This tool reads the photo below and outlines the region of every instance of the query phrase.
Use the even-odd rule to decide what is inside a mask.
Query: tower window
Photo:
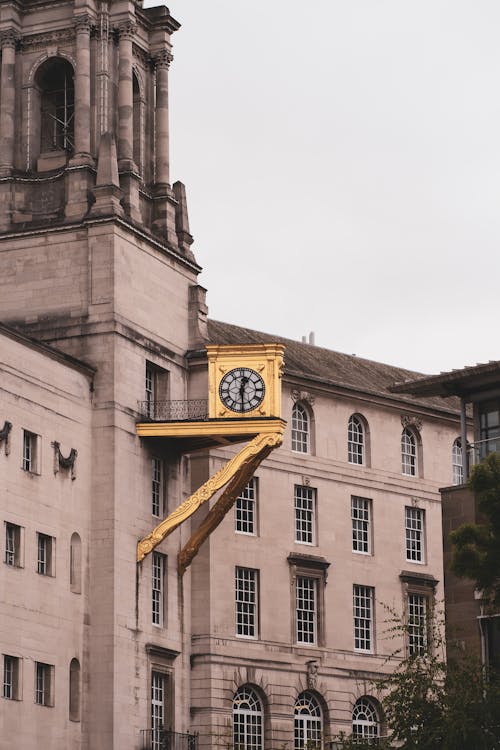
[[[56,150],[64,150],[71,153],[74,148],[74,75],[72,65],[62,58],[49,58],[39,69],[37,73],[37,85],[41,91],[40,108],[40,151],[44,152]]]

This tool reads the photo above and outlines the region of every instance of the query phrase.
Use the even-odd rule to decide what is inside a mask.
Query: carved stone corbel
[[[317,690],[318,672],[318,660],[309,660],[306,662],[307,672],[307,687],[312,690]]]
[[[60,442],[55,441],[51,444],[54,449],[54,474],[58,473],[60,469],[68,470],[69,469],[71,473],[71,479],[76,480],[76,459],[78,454],[76,449],[71,448],[69,455],[66,457],[63,456],[60,449]]]
[[[422,420],[416,416],[406,415],[401,415],[401,423],[404,428],[414,428],[420,432],[422,428]]]
[[[12,423],[6,420],[4,423],[2,430],[0,430],[0,444],[5,441],[4,451],[5,449],[5,455],[9,455],[10,451],[10,433],[12,429]]]
[[[306,391],[300,391],[295,389],[291,391],[291,398],[295,403],[299,401],[302,402],[306,402],[312,407],[315,401],[315,396]]]

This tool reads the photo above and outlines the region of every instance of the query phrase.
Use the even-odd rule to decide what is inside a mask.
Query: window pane
[[[355,416],[351,416],[348,425],[348,459],[349,463],[360,465],[364,463],[364,435],[363,426],[361,420]]]
[[[408,594],[408,628],[409,650],[410,654],[422,653],[425,649],[427,642],[427,601],[425,595]]]
[[[295,404],[292,413],[292,450],[297,452],[308,453],[309,451],[309,420],[308,415],[304,407],[300,404]]]
[[[243,568],[237,567],[235,573],[235,601],[236,633],[239,636],[255,638],[257,634],[257,571],[252,569]]]
[[[294,500],[295,506],[295,541],[300,543],[311,544],[315,544],[315,519],[316,493],[314,489],[306,486],[295,486]]]
[[[372,647],[372,627],[373,617],[372,613],[373,605],[373,589],[370,587],[355,585],[353,587],[353,605],[354,627],[354,644],[356,650],[370,651]]]
[[[370,553],[370,505],[371,501],[369,499],[357,497],[351,497],[351,504],[352,530],[352,548],[354,552]]]
[[[424,511],[418,508],[406,507],[405,512],[406,556],[407,561],[419,562],[423,562],[424,538]]]
[[[252,478],[246,487],[245,487],[236,501],[235,508],[235,532],[254,535],[256,532],[256,479]]]
[[[308,643],[312,644],[316,643],[317,629],[316,592],[317,583],[316,579],[302,576],[297,576],[296,583],[296,609],[297,643]]]

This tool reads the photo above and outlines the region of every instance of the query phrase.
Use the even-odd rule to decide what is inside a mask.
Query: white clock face
[[[226,373],[221,380],[219,386],[219,396],[222,403],[230,410],[237,413],[242,413],[254,410],[262,403],[265,393],[265,384],[261,376],[255,370],[244,367],[233,369]]]

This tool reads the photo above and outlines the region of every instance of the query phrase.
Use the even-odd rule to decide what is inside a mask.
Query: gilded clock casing
[[[220,345],[207,345],[209,393],[209,418],[213,419],[230,418],[237,418],[242,419],[268,417],[281,418],[281,378],[283,366],[284,345],[273,343],[268,344],[224,346]],[[226,406],[220,398],[220,385],[222,380],[230,371],[241,367],[251,369],[258,373],[265,383],[265,391],[263,400],[255,409],[237,413]]]

